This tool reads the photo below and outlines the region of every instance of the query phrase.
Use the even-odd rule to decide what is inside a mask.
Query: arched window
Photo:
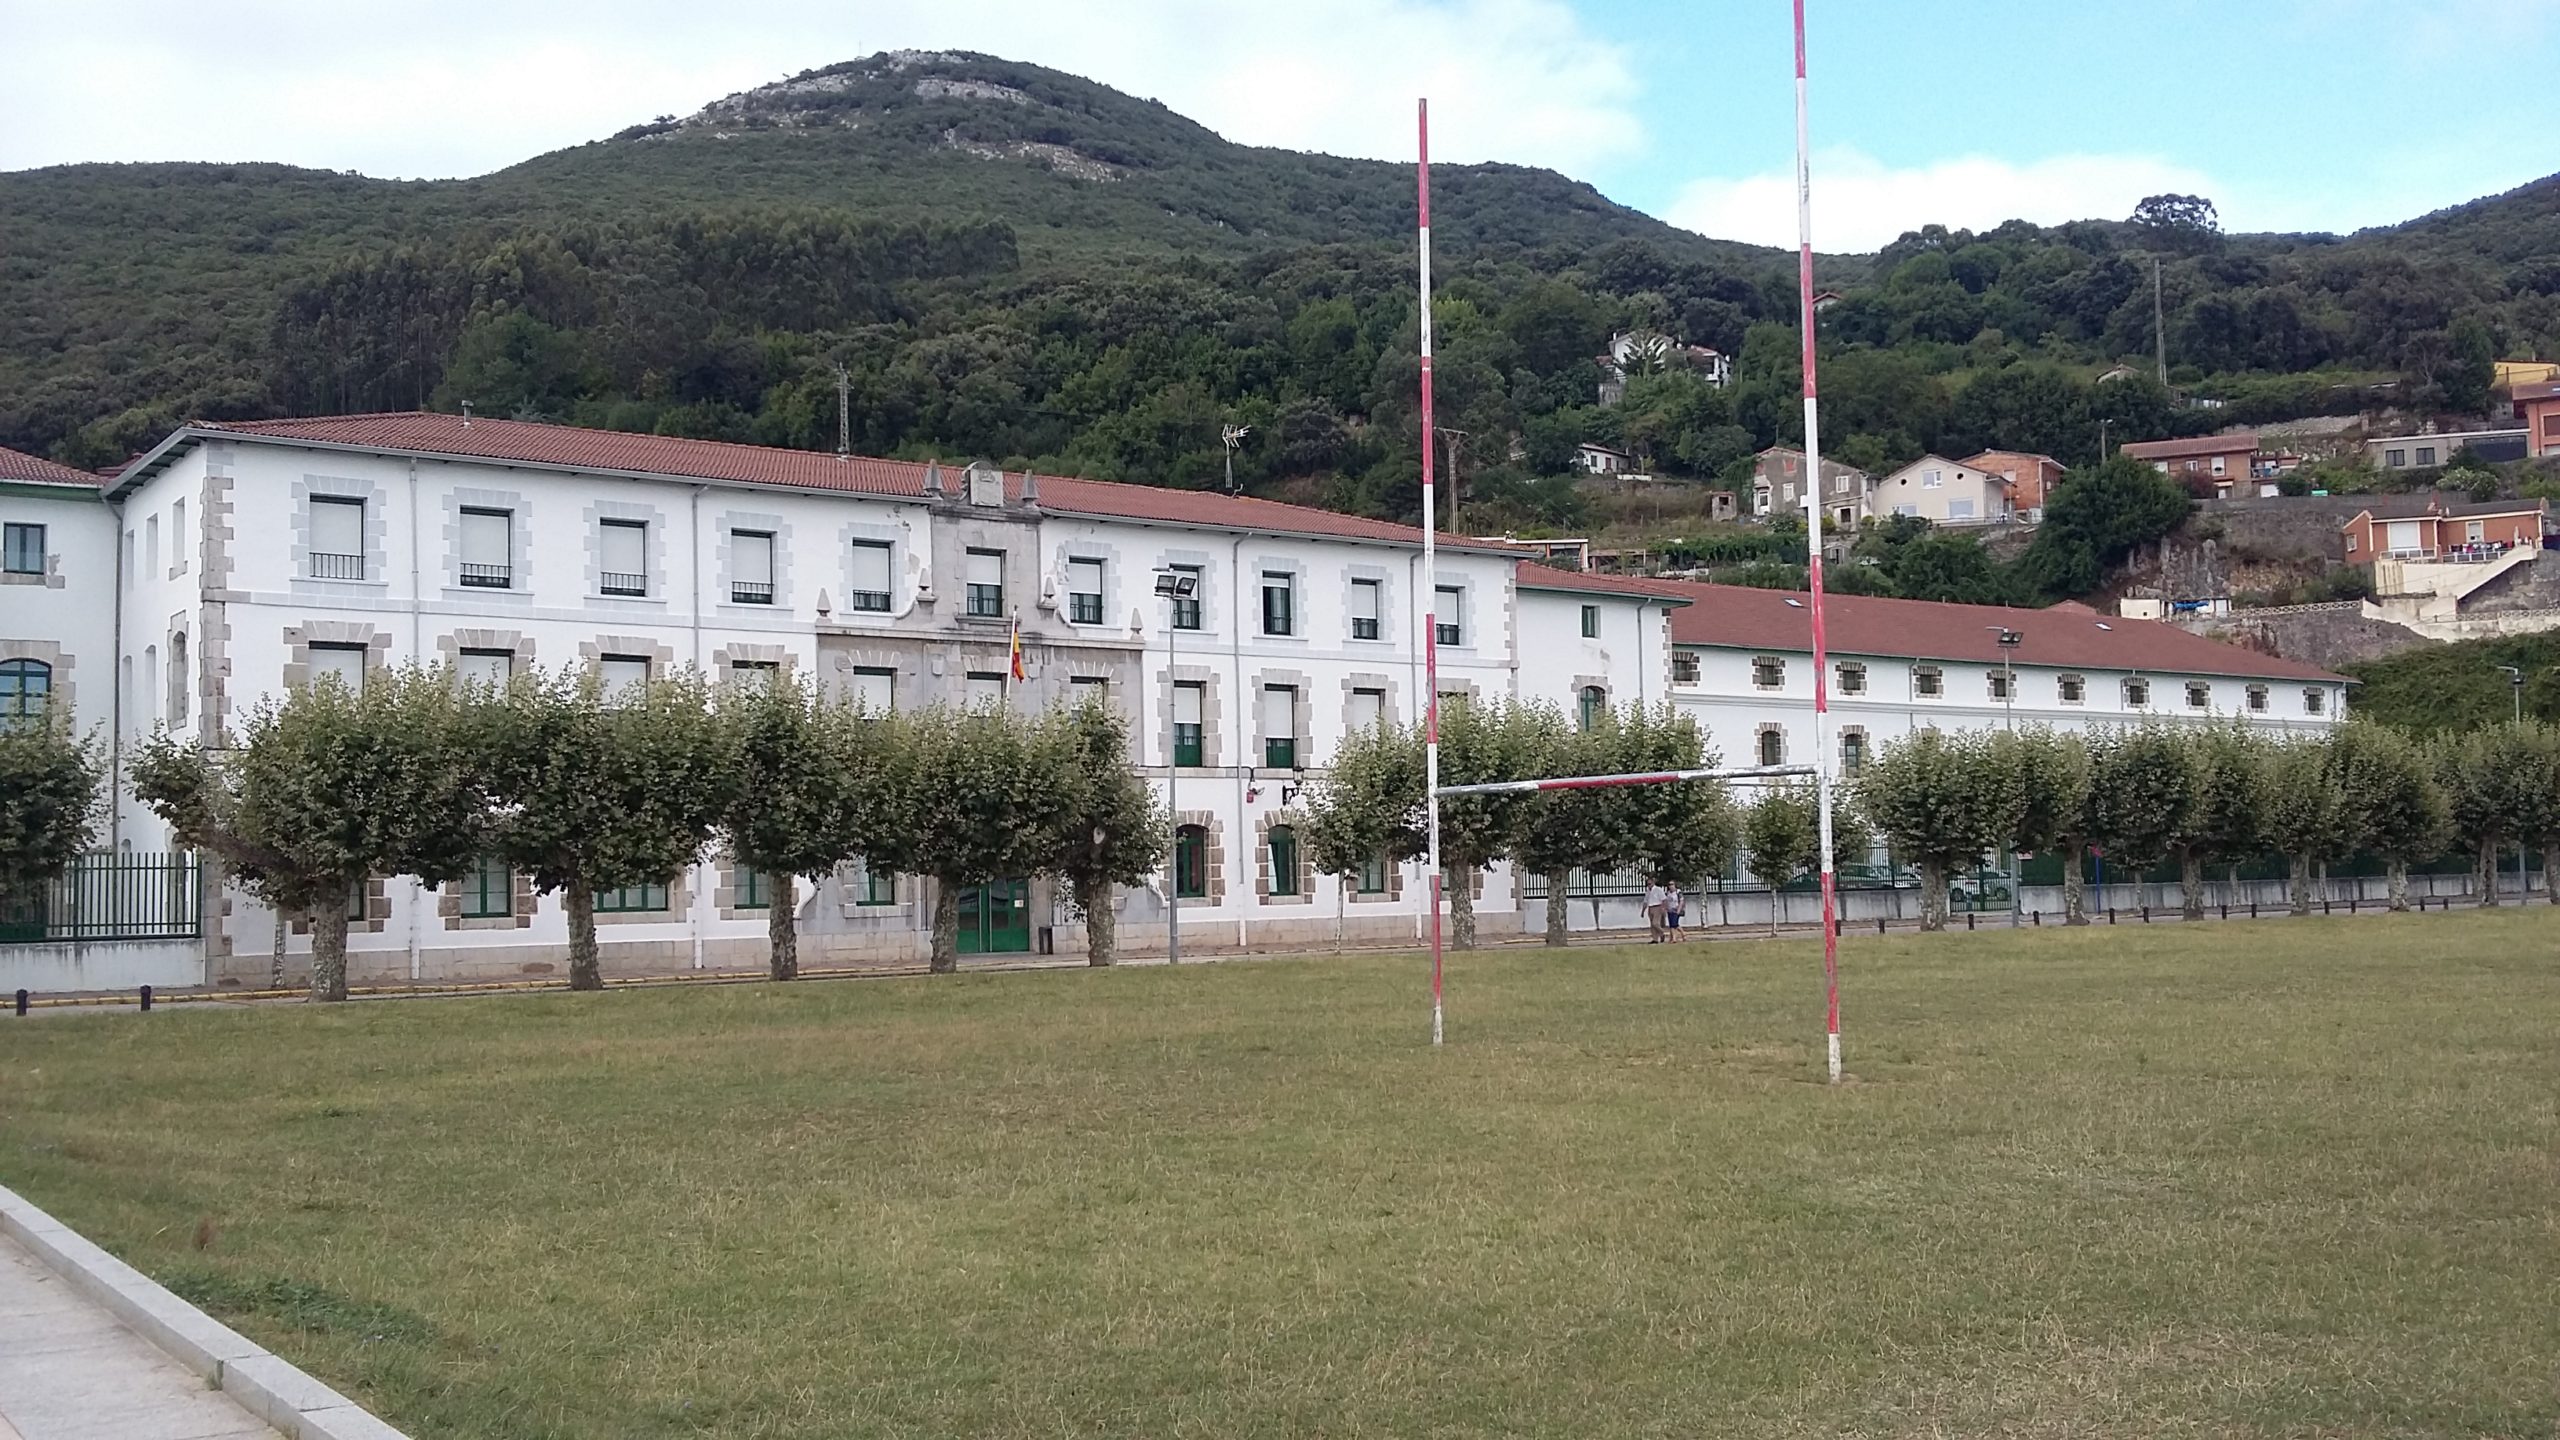
[[[1784,731],[1775,727],[1766,727],[1759,732],[1758,741],[1759,763],[1766,766],[1773,766],[1785,763],[1784,754]]]
[[[1274,896],[1293,896],[1299,893],[1299,851],[1297,838],[1292,827],[1282,825],[1271,827],[1267,837],[1271,870],[1269,893]]]
[[[1185,825],[1176,829],[1174,851],[1176,895],[1181,898],[1201,898],[1207,895],[1206,877],[1207,835],[1205,828],[1197,825]]]
[[[1855,775],[1862,767],[1866,756],[1867,745],[1865,732],[1856,726],[1842,730],[1840,737],[1840,758],[1842,771]]]
[[[1595,685],[1583,687],[1579,693],[1577,716],[1579,726],[1582,731],[1589,732],[1599,724],[1607,709],[1607,694],[1604,688]]]
[[[13,725],[40,721],[47,712],[51,688],[51,666],[45,662],[31,659],[0,660],[0,724]]]

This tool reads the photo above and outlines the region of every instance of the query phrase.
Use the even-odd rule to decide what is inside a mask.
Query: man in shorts
[[[1669,940],[1676,943],[1683,938],[1681,929],[1685,911],[1685,897],[1675,881],[1667,886],[1665,892],[1665,920]]]
[[[1661,944],[1665,937],[1665,928],[1667,897],[1666,889],[1658,878],[1648,882],[1644,897],[1644,903],[1648,929],[1648,944]]]

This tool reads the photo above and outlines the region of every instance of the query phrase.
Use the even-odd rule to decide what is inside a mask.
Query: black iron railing
[[[309,556],[311,577],[316,579],[339,580],[361,580],[365,578],[364,556],[313,551]]]
[[[461,586],[475,588],[511,588],[512,576],[511,566],[464,563],[459,566],[459,578]]]
[[[67,873],[49,884],[41,896],[0,905],[0,944],[139,939],[192,939],[201,935],[201,866],[193,854],[99,853],[81,856]]]

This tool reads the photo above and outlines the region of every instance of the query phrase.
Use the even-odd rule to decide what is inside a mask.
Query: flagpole
[[[1831,1084],[1841,1080],[1842,1064],[1838,976],[1839,925],[1833,843],[1834,754],[1829,724],[1827,641],[1824,604],[1823,551],[1824,504],[1818,428],[1816,318],[1810,200],[1809,135],[1805,0],[1793,0],[1795,55],[1795,99],[1802,395],[1808,487],[1808,565],[1814,694],[1814,732],[1826,1019],[1826,1072]]]
[[[1431,1044],[1443,1044],[1443,942],[1441,908],[1443,877],[1440,837],[1438,703],[1436,667],[1436,581],[1432,319],[1427,100],[1417,101],[1418,151],[1417,182],[1418,199],[1420,408],[1422,511],[1422,595],[1414,598],[1424,608],[1425,708],[1425,780],[1432,1007]]]

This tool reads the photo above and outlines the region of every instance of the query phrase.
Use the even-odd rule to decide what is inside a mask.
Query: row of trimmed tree
[[[2475,858],[2483,905],[2496,905],[2498,856],[2514,846],[2539,846],[2549,864],[2560,844],[2560,731],[2529,721],[2421,742],[2396,729],[2357,721],[2323,736],[2278,740],[2240,728],[2142,728],[2082,735],[2047,731],[1943,733],[1925,730],[1885,748],[1855,777],[1855,800],[1895,854],[1921,873],[1924,929],[1945,926],[1949,875],[1999,853],[2059,853],[2067,923],[2087,923],[2080,867],[2093,846],[2134,873],[2173,859],[2179,864],[2184,917],[2201,918],[2207,867],[2237,868],[2273,853],[2289,859],[2292,913],[2308,913],[2314,869],[2361,854],[2385,866],[2390,909],[2406,910],[2409,868],[2457,851]]]
[[[1167,850],[1166,815],[1129,764],[1126,724],[1100,705],[1030,716],[1002,709],[865,714],[830,701],[791,675],[713,689],[687,674],[608,694],[593,676],[526,674],[502,689],[459,684],[442,668],[411,668],[373,677],[357,692],[329,680],[260,704],[231,743],[217,748],[155,736],[134,764],[134,788],[186,844],[219,857],[235,880],[310,924],[315,998],[344,998],[349,897],[372,875],[413,875],[429,885],[454,882],[490,860],[562,897],[570,928],[569,986],[601,988],[594,906],[599,893],[667,883],[716,848],[767,883],[773,979],[797,975],[797,878],[822,879],[858,857],[875,870],[937,880],[930,965],[956,969],[960,888],[1033,872],[1056,875],[1087,914],[1090,959],[1112,959],[1111,886],[1147,880]]]

